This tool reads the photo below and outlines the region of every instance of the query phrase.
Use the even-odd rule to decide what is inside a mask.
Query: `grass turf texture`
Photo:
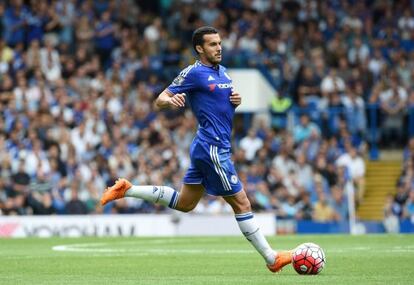
[[[39,239],[0,239],[0,284],[169,284],[209,284],[336,284],[412,284],[412,264],[414,264],[414,235],[378,235],[356,236],[334,235],[299,235],[274,237],[268,238],[274,248],[292,248],[303,242],[313,242],[319,244],[325,251],[327,258],[327,264],[321,274],[316,276],[307,276],[299,275],[288,265],[280,274],[273,274],[267,270],[262,259],[243,237],[127,238],[83,238],[73,239],[61,238]]]

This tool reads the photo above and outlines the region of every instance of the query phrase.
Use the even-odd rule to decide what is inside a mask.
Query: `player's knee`
[[[178,206],[176,209],[182,212],[189,212],[193,210],[196,206],[196,204],[194,203],[190,203],[186,204],[183,204]]]
[[[248,199],[247,202],[244,203],[239,205],[238,206],[239,209],[238,210],[239,213],[245,213],[250,212],[252,211],[250,202],[249,201]]]
[[[250,202],[247,198],[239,202],[241,203],[237,203],[233,205],[232,204],[234,212],[238,214],[243,213],[251,212],[252,211]]]

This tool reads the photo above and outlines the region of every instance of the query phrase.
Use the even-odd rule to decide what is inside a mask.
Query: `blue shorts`
[[[231,159],[231,153],[229,148],[221,148],[203,141],[196,137],[193,142],[190,148],[190,152],[191,164],[183,179],[184,184],[202,184],[206,190],[208,194],[216,196],[230,196],[235,194],[242,190],[242,185],[238,177],[233,163]]]

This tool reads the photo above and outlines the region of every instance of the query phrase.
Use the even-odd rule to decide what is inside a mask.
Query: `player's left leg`
[[[179,192],[169,186],[147,185],[133,185],[127,180],[123,178],[117,180],[116,183],[105,191],[101,200],[102,205],[114,200],[126,197],[140,198],[153,203],[157,203],[184,212],[190,212],[198,203],[205,191],[203,184],[203,174],[194,163],[193,155],[197,157],[197,153],[204,151],[199,146],[199,142],[195,139],[193,142],[190,153],[191,160],[191,164],[183,179],[183,185]]]
[[[281,251],[275,252],[270,246],[257,224],[251,209],[250,203],[244,190],[243,189],[235,195],[223,197],[231,206],[233,208],[237,222],[241,231],[246,238],[264,258],[270,271],[277,272],[281,270],[286,265],[291,263],[292,259],[292,251]]]
[[[204,193],[204,187],[200,184],[184,184],[179,193],[169,186],[147,185],[133,185],[126,179],[120,177],[113,186],[107,188],[102,197],[101,204],[104,205],[109,202],[126,197],[131,197],[143,199],[149,202],[156,203],[184,212],[189,212],[196,206]]]

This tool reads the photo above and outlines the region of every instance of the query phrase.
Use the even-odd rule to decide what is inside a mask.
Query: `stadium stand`
[[[363,199],[364,189],[365,159],[370,146],[378,144],[382,147],[402,147],[414,132],[413,91],[414,9],[412,1],[266,1],[262,0],[244,1],[136,1],[128,0],[30,1],[13,0],[0,3],[0,213],[4,215],[23,215],[109,213],[156,213],[168,210],[139,200],[122,200],[102,208],[98,206],[98,200],[103,190],[119,176],[126,177],[136,184],[170,185],[179,190],[181,178],[189,164],[188,151],[196,126],[193,116],[185,110],[154,113],[152,107],[154,98],[194,57],[190,43],[191,33],[197,27],[207,24],[217,27],[222,33],[225,66],[257,68],[278,91],[269,108],[272,119],[270,125],[252,123],[251,128],[237,128],[234,158],[241,178],[255,211],[273,211],[280,219],[289,218],[323,221],[343,221],[348,217],[344,189],[346,181],[351,178],[357,187],[357,202]],[[387,212],[402,217],[413,216],[412,164],[413,140],[405,153],[405,171],[399,182],[398,193]],[[205,197],[195,212],[213,213],[230,211],[220,200]],[[295,127],[288,130],[288,114],[293,114]]]

